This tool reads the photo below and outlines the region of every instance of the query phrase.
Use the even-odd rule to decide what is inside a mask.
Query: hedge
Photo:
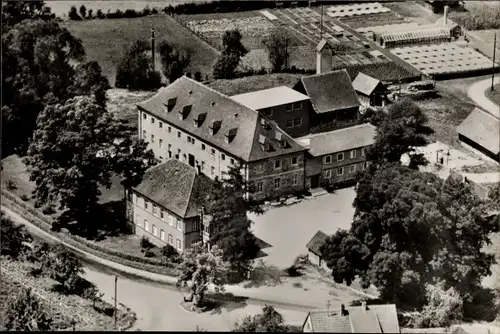
[[[151,9],[148,6],[141,11],[139,11],[132,9],[127,9],[123,11],[119,9],[114,12],[109,11],[106,13],[104,13],[100,10],[96,12],[96,14],[91,17],[82,18],[80,15],[69,15],[70,20],[80,20],[103,19],[110,19],[131,18],[135,18],[158,14],[158,9],[155,8]]]
[[[14,195],[2,189],[2,196],[11,202],[11,208],[17,207],[18,211],[29,217],[31,222],[36,226],[46,232],[57,237],[68,244],[74,247],[107,260],[138,269],[169,276],[177,276],[177,271],[176,266],[171,263],[164,263],[159,260],[148,258],[143,258],[107,249],[88,241],[81,237],[64,233],[56,233],[51,230],[51,223],[36,210],[21,201]]]

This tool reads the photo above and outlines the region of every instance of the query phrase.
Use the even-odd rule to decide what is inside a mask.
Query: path
[[[497,105],[485,96],[485,90],[491,88],[491,78],[489,78],[472,84],[468,90],[468,95],[479,107],[493,115],[498,118],[500,118],[500,106]],[[498,75],[494,81],[495,85],[500,83],[500,78]]]

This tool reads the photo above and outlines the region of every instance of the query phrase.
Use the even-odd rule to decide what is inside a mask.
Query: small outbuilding
[[[325,261],[322,256],[321,249],[322,246],[325,242],[328,236],[328,235],[323,232],[319,230],[307,244],[306,247],[308,250],[308,260],[313,264],[323,268],[328,269]]]
[[[376,106],[384,106],[386,100],[387,90],[384,84],[379,80],[363,73],[359,72],[352,84],[358,96],[359,100],[363,107]]]

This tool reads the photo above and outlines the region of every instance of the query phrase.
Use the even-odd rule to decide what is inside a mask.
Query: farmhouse
[[[262,117],[259,113],[200,83],[183,76],[164,88],[148,100],[138,104],[139,136],[147,142],[157,158],[162,161],[173,158],[187,163],[212,179],[223,178],[230,166],[240,163],[245,180],[254,186],[255,192],[251,195],[256,200],[276,197],[304,191],[304,156],[306,149],[298,144],[274,122]]]
[[[367,305],[365,300],[361,306],[353,306],[346,308],[342,303],[338,310],[315,310],[309,312],[303,324],[302,328],[303,332],[349,333],[400,333],[396,307],[395,304],[379,305]]]
[[[201,241],[201,228],[199,210],[202,204],[201,196],[212,181],[207,177],[197,172],[195,168],[175,159],[170,159],[165,162],[155,166],[146,171],[143,180],[138,186],[127,190],[127,218],[133,227],[136,235],[146,236],[155,244],[161,246],[169,244],[181,252],[196,242]]]
[[[309,133],[309,116],[310,108],[309,97],[285,86],[281,86],[273,88],[267,89],[231,96],[231,99],[259,112],[261,116],[276,122],[279,128],[283,129],[286,133],[292,137],[297,137],[305,135]]]
[[[307,244],[306,247],[308,250],[308,260],[313,264],[328,270],[326,263],[322,257],[321,248],[328,236],[322,231],[318,231],[313,237]]]
[[[463,122],[459,126],[457,130],[459,139],[463,145],[464,144],[482,153],[500,163],[500,143],[499,139],[500,127],[500,120],[496,117],[476,107]]]
[[[303,77],[299,81],[293,88],[295,90],[305,95],[309,96],[313,112],[311,114],[310,121],[310,132],[322,132],[352,126],[358,117],[360,105],[357,95],[353,87],[347,71],[344,69],[335,71]]]
[[[367,123],[329,132],[308,135],[297,139],[298,142],[309,150],[306,155],[305,177],[306,183],[306,188],[316,188],[320,186],[329,186],[342,184],[351,182],[355,180],[356,172],[365,170],[368,163],[366,159],[366,150],[374,144],[376,132],[376,127]]]
[[[361,72],[359,72],[353,82],[353,86],[355,90],[358,95],[358,98],[362,106],[366,107],[373,106],[384,106],[386,101],[387,90],[381,81],[367,75]]]

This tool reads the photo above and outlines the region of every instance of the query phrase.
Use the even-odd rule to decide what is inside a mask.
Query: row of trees
[[[443,181],[437,175],[420,172],[417,168],[429,162],[414,148],[428,144],[427,135],[433,132],[427,125],[427,118],[419,107],[407,99],[391,105],[387,114],[380,112],[370,115],[369,119],[378,125],[375,143],[367,155],[372,162],[367,171],[359,175],[354,206],[356,210],[353,223],[349,230],[340,230],[328,238],[321,248],[335,281],[349,285],[359,276],[363,288],[373,285],[379,289],[381,299],[391,302],[404,309],[415,309],[422,312],[413,321],[418,326],[447,326],[463,317],[464,304],[472,303],[474,296],[481,290],[481,279],[490,274],[490,268],[494,260],[492,255],[484,252],[483,246],[490,242],[489,236],[491,232],[498,231],[498,225],[487,219],[486,205],[477,196],[469,185],[451,177]],[[400,162],[403,155],[409,155],[409,162],[405,165]]]
[[[133,18],[152,15],[157,15],[159,11],[155,8],[151,9],[147,7],[140,11],[138,11],[131,9],[127,9],[124,11],[117,9],[114,13],[109,10],[105,13],[100,9],[97,10],[94,16],[94,12],[92,9],[88,9],[83,5],[78,8],[78,9],[73,5],[68,13],[69,20],[75,20],[79,21],[81,20],[102,19],[106,19]]]

